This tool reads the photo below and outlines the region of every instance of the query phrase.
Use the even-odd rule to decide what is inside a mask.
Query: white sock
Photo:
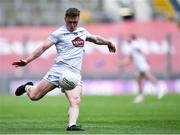
[[[25,90],[28,94],[29,93],[31,88],[32,88],[32,85],[27,85],[25,86]]]
[[[138,97],[143,97],[145,96],[141,93],[136,96]]]
[[[76,125],[76,123],[79,113],[79,108],[71,107],[69,109],[69,124],[68,125],[69,127],[73,125]]]
[[[69,123],[68,126],[69,127],[73,126],[71,125],[76,125],[76,123]]]

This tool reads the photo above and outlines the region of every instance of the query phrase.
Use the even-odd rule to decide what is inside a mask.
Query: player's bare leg
[[[18,97],[19,96],[26,92],[30,99],[33,100],[38,100],[40,99],[50,91],[54,89],[56,86],[52,84],[45,80],[41,80],[37,85],[33,85],[33,83],[31,82],[25,83],[27,84],[22,85],[19,87],[17,89],[15,93]]]
[[[143,87],[142,85],[143,77],[141,74],[138,74],[136,78],[138,89],[138,94],[136,98],[134,99],[134,103],[140,103],[144,101],[143,90],[142,86]]]
[[[157,80],[150,71],[145,71],[144,74],[145,78],[150,81],[155,85],[158,85],[158,81]]]
[[[160,86],[157,80],[150,71],[146,71],[145,74],[146,79],[147,79],[152,82],[152,85],[153,83],[157,91],[157,95],[158,93],[157,97],[158,95],[158,99],[160,99],[167,93],[165,89],[161,87],[161,84]]]
[[[55,87],[56,89],[56,86],[49,82],[43,79],[43,80],[40,81],[37,85],[31,86],[27,85],[25,89],[27,94],[31,100],[38,100],[40,99],[50,91],[54,89]]]
[[[138,74],[136,78],[137,83],[138,87],[138,94],[143,94],[143,84],[142,86],[143,76],[140,74]]]
[[[83,131],[85,130],[80,127],[76,125],[77,119],[79,115],[80,102],[81,98],[82,87],[81,85],[77,85],[75,89],[67,91],[65,91],[66,96],[69,102],[69,106],[68,117],[69,118],[68,121],[69,121],[68,128],[65,130],[72,131]]]

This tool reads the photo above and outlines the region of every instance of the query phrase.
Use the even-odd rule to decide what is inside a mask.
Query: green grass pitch
[[[166,134],[170,133],[173,134],[180,133],[180,95],[171,94],[173,95],[166,95],[163,99],[159,100],[154,96],[146,96],[145,102],[141,104],[136,104],[132,103],[134,96],[123,95],[117,96],[83,96],[82,101],[80,115],[78,122],[87,130],[83,132],[75,132],[65,131],[67,124],[67,115],[68,103],[65,96],[47,96],[42,99],[38,101],[31,101],[25,96],[18,97],[7,95],[0,95],[0,134],[66,134],[73,134],[71,133],[80,134],[118,134],[122,133],[126,134],[130,133],[143,134],[162,134],[160,133]]]

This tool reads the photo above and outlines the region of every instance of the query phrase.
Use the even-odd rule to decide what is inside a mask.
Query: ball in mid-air
[[[80,79],[79,75],[72,72],[72,71],[67,70],[62,73],[62,77],[60,78],[59,83],[60,87],[64,90],[71,90],[75,88],[77,86]]]

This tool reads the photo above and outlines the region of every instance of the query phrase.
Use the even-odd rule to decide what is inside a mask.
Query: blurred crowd
[[[81,23],[85,23],[85,24],[89,23],[110,22],[122,21],[131,20],[141,21],[160,20],[179,20],[179,14],[180,8],[178,0],[0,0],[0,26],[14,26],[31,25],[29,26],[36,25],[56,25],[63,24],[63,19],[62,19],[64,11],[71,6],[71,7],[75,7],[81,9]]]

